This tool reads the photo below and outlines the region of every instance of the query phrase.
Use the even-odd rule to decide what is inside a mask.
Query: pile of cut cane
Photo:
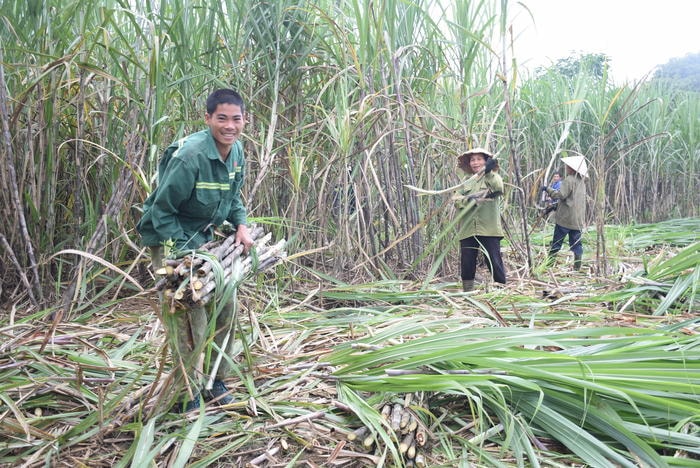
[[[286,240],[283,239],[274,244],[270,245],[272,233],[265,234],[262,227],[252,226],[250,231],[254,244],[245,255],[243,244],[235,244],[235,234],[206,243],[199,248],[174,259],[165,259],[162,267],[154,272],[162,278],[156,283],[156,289],[163,292],[164,297],[179,302],[197,305],[206,305],[212,298],[216,288],[231,282],[237,282],[251,274],[270,269],[286,258]]]

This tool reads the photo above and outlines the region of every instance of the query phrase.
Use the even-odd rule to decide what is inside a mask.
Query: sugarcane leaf
[[[207,419],[204,405],[200,405],[198,416],[185,436],[182,443],[179,447],[177,455],[172,465],[175,468],[184,468],[187,464],[190,457],[196,445],[204,427],[204,424]]]
[[[700,242],[695,242],[678,252],[670,258],[665,260],[660,263],[649,268],[649,278],[660,281],[665,278],[674,277],[682,273],[687,270],[696,269],[700,262]]]
[[[651,314],[655,316],[659,316],[667,313],[672,305],[687,292],[690,286],[696,281],[695,274],[683,277],[683,276],[677,277],[675,282],[658,306]]]
[[[92,254],[88,252],[81,251],[74,249],[64,249],[57,252],[50,257],[50,259],[54,258],[63,254],[72,254],[84,257],[90,260],[100,264],[117,273],[127,280],[140,291],[144,290],[140,283],[135,279],[115,265],[98,256]]]
[[[141,427],[141,430],[138,436],[135,440],[136,446],[131,464],[131,468],[135,468],[149,466],[153,460],[153,454],[150,450],[153,443],[157,418],[153,417],[146,424]]]
[[[535,404],[530,396],[524,395],[517,402],[517,408],[523,412],[528,419],[529,423],[540,427],[550,434],[556,434],[557,439],[584,460],[593,466],[610,466],[611,462],[625,467],[634,468],[635,464],[610,448],[603,442],[559,412],[543,403]]]
[[[589,430],[593,429],[601,435],[597,437],[608,437],[616,441],[624,446],[646,464],[650,466],[664,466],[663,462],[654,449],[626,427],[617,413],[603,401],[592,404],[581,404],[580,400],[575,399],[564,393],[548,393],[546,400],[548,407],[556,408],[570,420],[579,421],[581,426]]]

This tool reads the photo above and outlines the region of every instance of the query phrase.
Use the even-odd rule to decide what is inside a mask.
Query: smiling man
[[[245,124],[243,99],[235,90],[221,89],[213,92],[207,99],[205,121],[208,128],[173,142],[165,151],[159,163],[157,187],[144,203],[142,217],[137,226],[143,245],[150,247],[153,269],[161,268],[165,245],[175,250],[195,249],[212,239],[214,228],[227,221],[236,229],[236,244],[243,244],[246,252],[253,242],[247,226],[247,215],[240,193],[246,171],[242,145],[239,139]],[[206,363],[202,366],[199,361],[202,352],[209,341],[209,331],[216,323],[215,352],[206,354],[214,357],[223,344],[234,311],[233,303],[229,301],[222,308],[212,301],[207,307],[199,306],[184,310],[172,311],[176,319],[167,331],[173,351],[174,367],[181,370],[189,391],[184,401],[184,410],[198,408],[201,401],[201,384],[208,371]],[[230,359],[224,356],[219,367],[212,388],[204,394],[222,405],[234,402],[224,382],[230,370]],[[233,346],[234,340],[228,340],[228,349]]]
[[[205,119],[208,129],[192,134],[174,142],[167,148],[159,163],[157,187],[144,203],[144,214],[138,225],[143,244],[149,246],[160,246],[170,241],[179,249],[195,248],[212,239],[213,228],[227,220],[236,228],[236,240],[248,247],[253,243],[246,225],[246,211],[240,196],[245,166],[242,145],[238,140],[245,124],[243,100],[236,91],[225,89],[214,91],[208,98]]]

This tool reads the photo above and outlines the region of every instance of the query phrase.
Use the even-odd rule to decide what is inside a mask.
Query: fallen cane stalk
[[[283,253],[279,255],[281,256],[276,257],[272,257],[267,259],[259,264],[258,267],[257,271],[263,271],[268,269],[276,265],[281,262],[285,257],[286,259],[286,254]]]
[[[224,253],[234,248],[235,238],[235,233],[219,241],[212,241],[200,246],[198,250],[203,251],[207,251],[216,258],[221,259],[224,257]],[[204,268],[204,275],[210,271],[212,264],[208,261],[208,267],[203,257],[194,257],[187,255],[181,259],[181,264],[176,268],[176,272],[181,276],[188,276],[192,270]],[[263,231],[262,227],[255,226],[251,230],[251,237],[254,241],[259,238]]]
[[[273,246],[269,246],[262,250],[257,257],[257,261],[258,263],[277,254],[282,251],[286,244],[286,240],[283,239],[274,245]],[[253,256],[249,256],[243,261],[246,263],[252,263],[253,260]]]
[[[238,245],[236,246],[231,246],[230,250],[225,252],[223,256],[214,256],[220,260],[222,268],[231,265],[235,259],[240,256],[243,251],[244,245]],[[201,267],[197,269],[197,274],[200,276],[210,277],[213,276],[212,270],[213,266],[213,262],[205,262]]]
[[[349,441],[353,441],[358,440],[364,441],[364,439],[367,435],[369,433],[369,429],[366,427],[361,427],[359,428],[354,430],[354,431],[347,433],[346,437]]]
[[[202,305],[206,305],[212,298],[212,292],[215,288],[215,283],[213,282],[205,286],[199,291],[195,294],[192,295],[192,302],[198,303]],[[262,267],[255,271],[263,271],[264,269],[277,264],[277,263],[281,262],[282,258],[274,258],[266,260],[265,265],[260,265]],[[230,278],[228,275],[224,280],[224,282],[230,282]]]
[[[408,450],[410,446],[414,445],[414,433],[408,433],[401,441],[399,445],[399,451],[401,454],[405,454]]]
[[[209,303],[210,300],[211,302],[212,296],[212,290],[215,288],[206,288],[206,290],[204,293],[198,294],[192,296],[192,301],[198,304],[205,305]],[[276,264],[279,262],[273,262]],[[280,260],[282,259],[278,259],[278,261]]]
[[[420,446],[424,446],[427,441],[427,432],[422,426],[416,427],[415,436],[416,443]]]
[[[407,432],[413,432],[417,429],[418,425],[418,421],[416,417],[412,414],[411,413],[409,422],[407,426]]]
[[[417,451],[415,443],[412,443],[408,448],[406,453],[406,457],[410,459],[415,459],[417,452]]]
[[[248,466],[254,467],[271,460],[272,457],[279,451],[279,447],[274,447],[269,450],[255,458],[249,461]]]
[[[404,408],[402,412],[399,424],[399,427],[402,431],[407,428],[408,425],[410,421],[412,415],[408,409]]]
[[[216,286],[216,279],[213,273],[209,273],[205,279],[195,281],[198,283],[193,289],[198,292],[192,294],[192,298],[193,302],[197,302],[201,300],[202,297],[212,292]],[[236,257],[227,267],[223,269],[223,276],[222,283],[228,283],[236,279],[232,277],[234,265],[237,265],[236,260],[241,257]]]
[[[260,254],[265,251],[269,249],[270,247],[267,243],[271,240],[272,234],[273,233],[267,233],[266,235],[261,238],[256,239],[254,243],[257,252]],[[247,257],[251,259],[251,256]]]
[[[389,421],[390,419],[392,409],[392,405],[390,404],[385,404],[382,409],[381,411],[381,415],[382,417],[385,421]]]
[[[194,261],[189,254],[181,259],[180,264],[175,268],[175,272],[179,276],[184,276],[188,275]]]
[[[293,418],[274,424],[264,427],[265,430],[293,425],[313,420],[314,419],[320,419],[325,418],[326,414],[324,411],[318,411],[305,415],[303,415]]]
[[[171,277],[175,276],[175,268],[170,265],[166,265],[157,269],[154,273],[161,276]]]
[[[363,446],[368,449],[371,448],[375,441],[375,437],[374,434],[370,433],[363,441]]]
[[[352,459],[360,459],[360,458],[369,460],[373,465],[371,466],[379,466],[380,464],[381,458],[377,456],[368,453],[358,452],[342,449],[336,451],[333,449],[323,446],[314,446],[313,450],[321,452],[330,452],[332,451],[337,454],[338,457],[348,457]],[[322,466],[326,466],[325,464]]]
[[[393,405],[392,410],[390,424],[391,428],[396,432],[398,432],[400,428],[400,424],[402,416],[403,410],[402,406],[397,403]]]
[[[212,255],[218,258],[223,258],[227,252],[233,250],[235,247],[235,236],[232,235],[225,238],[220,244],[213,248],[209,250]],[[202,268],[208,268],[205,263]]]
[[[254,241],[253,249],[249,255],[243,255],[243,245],[235,245],[235,235],[231,235],[220,241],[212,241],[196,251],[177,259],[166,259],[166,266],[156,271],[162,277],[157,283],[157,290],[166,291],[164,295],[174,301],[192,304],[205,305],[214,298],[214,291],[218,286],[238,282],[251,273],[256,273],[276,265],[287,256],[285,250],[286,240],[282,240],[273,245],[267,245],[272,236],[270,232],[265,235],[262,227],[254,226],[251,230],[251,236]],[[239,263],[243,265],[243,273],[240,279],[233,274],[233,265]]]
[[[192,294],[192,301],[196,303],[198,302],[205,303],[204,297],[211,293],[216,287],[216,281],[213,273],[209,272],[205,278],[201,280],[196,280],[196,284],[193,285],[193,289],[198,292]],[[286,257],[286,253],[281,250],[287,241],[282,240],[278,244],[269,250],[270,255],[266,255],[262,257],[262,262],[258,264],[256,272],[261,271],[279,262],[284,257]],[[238,248],[230,256],[225,258],[222,263],[224,278],[224,283],[230,282],[232,277],[233,265],[236,261],[241,258],[239,254],[243,251],[240,245],[240,253]],[[250,271],[250,256],[245,259],[241,260],[241,265],[245,274]],[[278,257],[271,257],[272,253],[279,255]]]

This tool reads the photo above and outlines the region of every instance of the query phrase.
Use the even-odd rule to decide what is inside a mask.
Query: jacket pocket
[[[217,209],[221,197],[218,190],[215,190],[203,188],[197,188],[189,202],[185,204],[181,211],[185,215],[193,219],[211,219]]]

